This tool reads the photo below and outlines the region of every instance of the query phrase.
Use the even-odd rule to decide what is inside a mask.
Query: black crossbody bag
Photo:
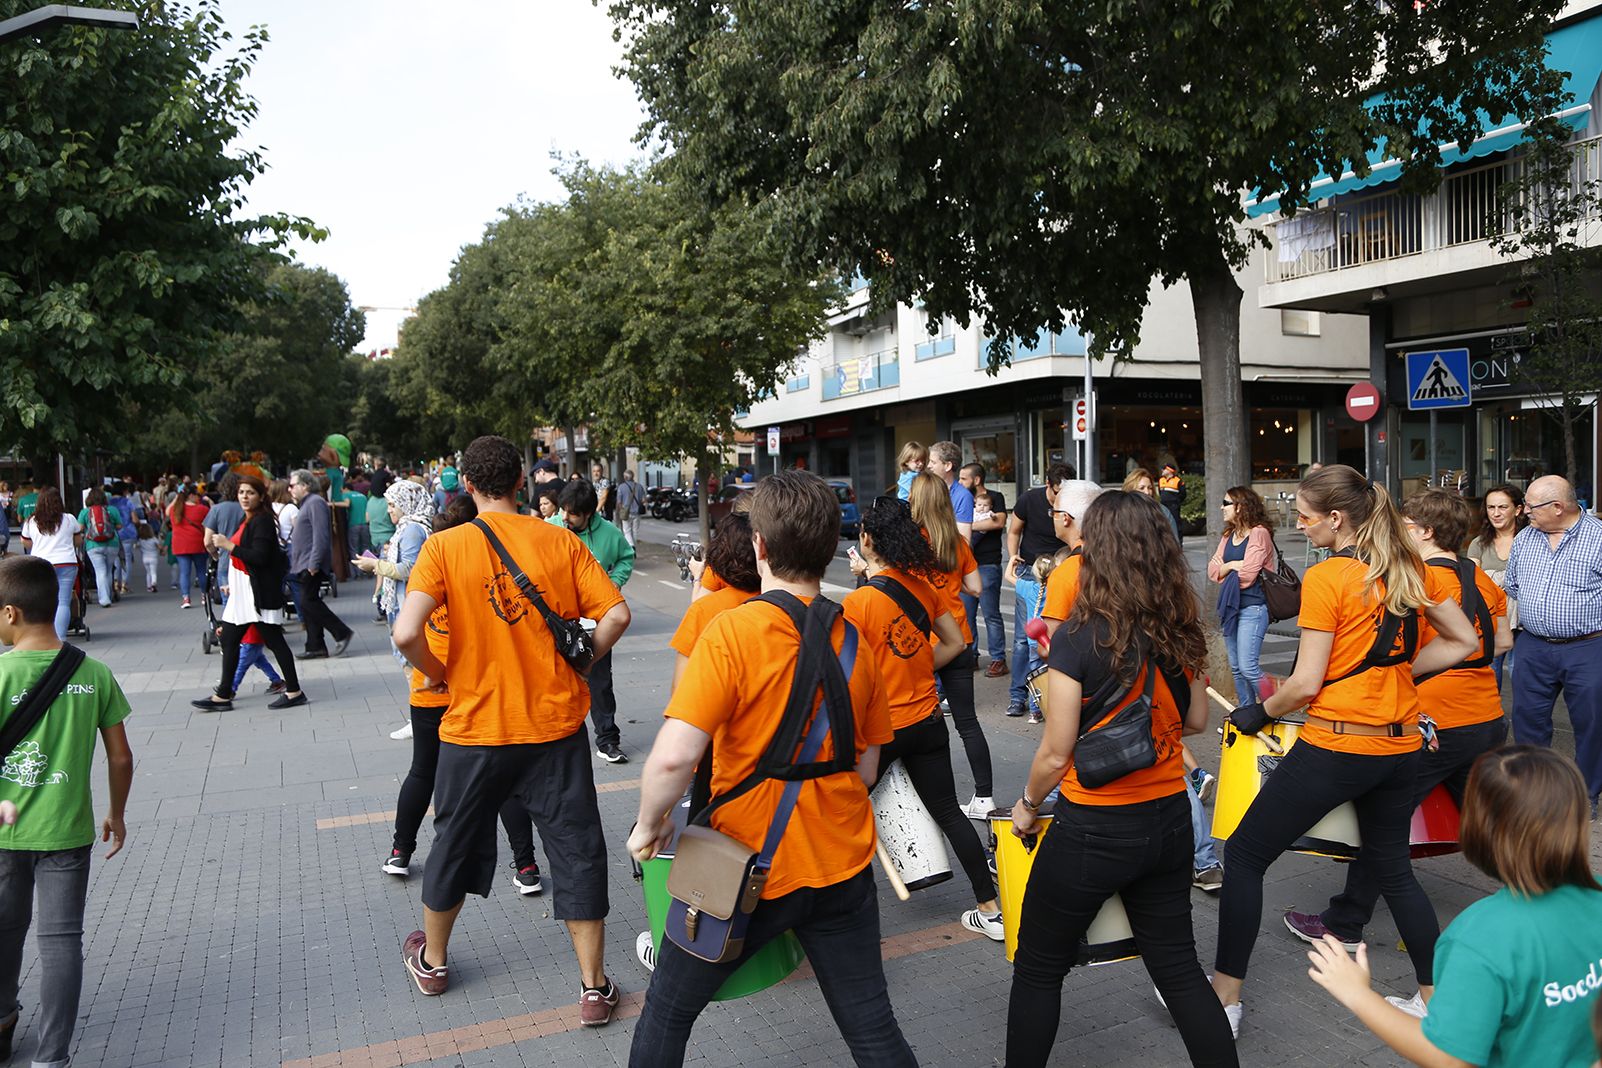
[[[471,522],[482,531],[523,595],[541,615],[552,636],[557,652],[581,674],[587,670],[594,658],[594,646],[591,638],[577,619],[570,620],[556,614],[549,606],[533,583],[516,563],[493,530],[479,517]]]
[[[82,650],[71,644],[64,643],[41,677],[28,691],[0,732],[0,763],[6,759],[41,720],[86,658]]]

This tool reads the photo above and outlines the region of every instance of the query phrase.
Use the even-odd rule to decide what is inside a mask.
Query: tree
[[[1557,119],[1543,119],[1531,128],[1522,155],[1512,161],[1516,177],[1501,188],[1499,219],[1506,225],[1491,241],[1500,255],[1524,260],[1516,277],[1515,296],[1529,307],[1527,326],[1528,345],[1515,361],[1512,379],[1532,389],[1541,407],[1559,426],[1564,448],[1565,478],[1577,486],[1576,433],[1578,424],[1602,391],[1602,301],[1595,296],[1595,283],[1602,271],[1602,254],[1585,244],[1587,232],[1595,230],[1602,205],[1602,181],[1595,177],[1596,160],[1580,158],[1569,144],[1569,127]]]
[[[649,109],[645,136],[665,138],[689,181],[713,204],[743,197],[761,205],[803,272],[826,266],[868,277],[878,304],[920,300],[930,316],[985,317],[992,368],[1005,361],[1010,342],[1076,321],[1099,355],[1133,349],[1151,280],[1189,283],[1198,324],[1208,479],[1226,485],[1250,481],[1239,364],[1239,288],[1233,277],[1260,236],[1244,230],[1243,189],[1281,190],[1287,211],[1304,202],[1319,173],[1368,172],[1366,153],[1384,141],[1414,182],[1440,162],[1439,141],[1473,139],[1491,116],[1545,114],[1556,96],[1556,80],[1541,73],[1542,37],[1561,0],[1443,0],[1426,4],[1285,2],[1270,17],[1218,0],[1039,2],[1035,0],[963,0],[917,4],[797,0],[611,0],[610,9],[627,48],[624,67]]]
[[[267,34],[252,29],[233,48],[215,0],[196,5],[143,4],[141,30],[131,34],[84,28],[62,29],[40,42],[13,41],[0,47],[0,245],[7,253],[0,261],[0,441],[40,461],[54,453],[127,445],[135,428],[128,405],[144,396],[186,397],[196,374],[239,325],[242,305],[259,290],[262,263],[290,233],[313,239],[321,234],[303,218],[239,215],[246,186],[265,166],[261,151],[231,146],[257,109],[242,85]],[[0,19],[37,5],[31,0],[0,0]]]

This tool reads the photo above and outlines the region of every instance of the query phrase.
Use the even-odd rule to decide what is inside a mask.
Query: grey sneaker
[[[343,655],[351,642],[353,635],[350,635],[345,638],[336,640],[331,655],[333,657],[339,657]]]
[[[1219,864],[1194,871],[1193,886],[1209,893],[1220,893],[1224,878],[1224,869]]]

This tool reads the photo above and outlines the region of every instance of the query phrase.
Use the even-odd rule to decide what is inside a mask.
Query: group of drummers
[[[1504,745],[1506,731],[1490,659],[1508,643],[1505,596],[1472,562],[1457,557],[1469,520],[1459,500],[1433,492],[1402,506],[1349,466],[1313,472],[1296,493],[1298,527],[1330,557],[1303,576],[1295,671],[1267,696],[1242,692],[1227,719],[1226,743],[1283,749],[1230,835],[1212,977],[1198,963],[1192,918],[1193,832],[1181,738],[1209,729],[1208,637],[1179,540],[1159,504],[1142,493],[1103,491],[1072,515],[1054,502],[1054,520],[1073,535],[1073,564],[1052,571],[1047,599],[1060,622],[1049,634],[1042,738],[1011,816],[1012,832],[1032,851],[1021,903],[1005,915],[980,837],[958,803],[939,688],[972,639],[959,597],[971,570],[936,475],[924,494],[877,498],[862,512],[861,586],[836,606],[819,592],[838,539],[838,506],[824,482],[802,471],[762,480],[715,532],[695,598],[672,644],[679,654],[665,720],[645,767],[630,854],[643,863],[673,850],[687,818],[744,845],[761,874],[733,918],[742,941],[710,954],[696,931],[701,902],[686,866],[633,1042],[631,1064],[680,1064],[696,1017],[727,980],[778,937],[798,939],[857,1064],[916,1064],[896,1019],[881,957],[872,790],[895,761],[950,844],[974,891],[963,927],[1015,947],[1005,1063],[1044,1066],[1056,1041],[1064,980],[1103,908],[1120,901],[1131,938],[1195,1065],[1236,1065],[1249,960],[1261,926],[1265,870],[1333,811],[1350,805],[1358,837],[1344,888],[1322,913],[1287,913],[1285,926],[1311,944],[1311,976],[1400,1054],[1421,1065],[1591,1065],[1596,1053],[1588,1021],[1602,1000],[1602,892],[1589,868],[1589,809],[1579,770],[1551,750]],[[1462,851],[1505,889],[1467,909],[1443,934],[1410,860],[1409,829],[1419,801],[1441,784],[1462,807]],[[1362,930],[1383,895],[1413,964],[1418,994],[1386,999],[1371,991]]]

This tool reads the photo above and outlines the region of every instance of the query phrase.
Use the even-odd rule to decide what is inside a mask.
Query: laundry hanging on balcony
[[[1283,221],[1277,225],[1278,251],[1278,260],[1283,263],[1295,262],[1305,254],[1334,248],[1336,243],[1335,216],[1327,211],[1301,214]]]

